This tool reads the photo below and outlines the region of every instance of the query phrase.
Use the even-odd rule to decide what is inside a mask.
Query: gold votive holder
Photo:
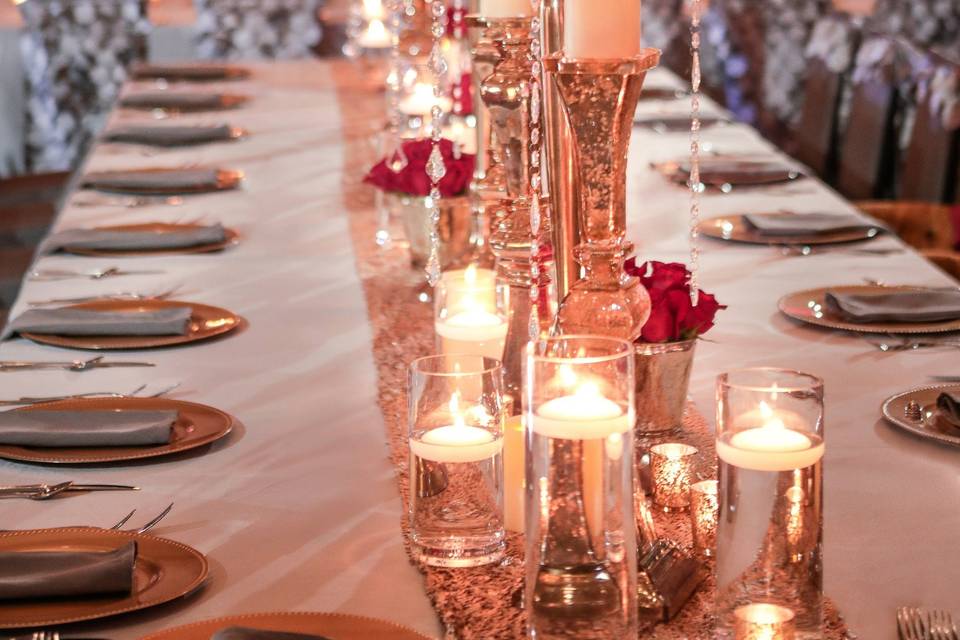
[[[650,456],[654,503],[666,512],[686,510],[690,504],[690,488],[695,454],[699,451],[694,446],[679,443],[665,443],[652,446],[650,450]]]
[[[795,616],[794,611],[786,607],[767,603],[753,603],[736,608],[734,612],[735,622],[735,629],[734,640],[795,640]]]
[[[718,480],[703,480],[690,485],[690,512],[694,550],[700,555],[706,557],[713,557],[715,553],[718,512]]]

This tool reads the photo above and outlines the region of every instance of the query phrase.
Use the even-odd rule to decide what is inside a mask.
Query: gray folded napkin
[[[946,393],[941,393],[937,399],[937,406],[942,416],[954,427],[960,428],[960,396],[956,396]]]
[[[157,79],[207,81],[218,80],[235,77],[245,77],[249,75],[249,70],[244,68],[231,65],[203,64],[148,64],[142,63],[133,66],[131,70],[133,77],[137,79]]]
[[[723,184],[742,185],[760,185],[781,182],[797,178],[802,174],[798,169],[776,160],[767,161],[761,160],[738,160],[719,158],[703,158],[700,164],[700,179],[704,184],[715,186]],[[675,179],[681,181],[686,181],[690,172],[690,165],[689,161],[683,161],[678,167]]]
[[[105,171],[91,173],[84,177],[82,187],[110,192],[150,195],[164,195],[210,191],[221,189],[219,178],[220,169],[176,169],[149,171]]]
[[[72,597],[91,596],[116,593],[130,593],[133,587],[133,575],[137,552],[136,542],[131,542],[115,550],[107,552],[44,551],[40,552],[0,552],[0,601],[60,597]]]
[[[74,336],[145,336],[186,335],[192,310],[188,307],[172,307],[153,311],[104,311],[70,308],[32,309],[26,311],[11,321],[1,337],[5,338],[14,333],[23,332],[42,334]]]
[[[848,230],[878,228],[856,215],[845,213],[823,213],[817,212],[802,214],[787,212],[754,215],[744,214],[743,219],[749,227],[762,235],[777,236],[808,235],[825,234]]]
[[[221,93],[202,93],[168,92],[164,91],[139,93],[125,96],[120,99],[120,106],[127,108],[144,109],[166,109],[182,111],[194,111],[217,110],[232,106],[233,102]]]
[[[827,292],[825,299],[828,310],[848,321],[856,323],[895,322],[912,323],[946,321],[960,318],[960,290],[930,290],[918,289],[914,290],[864,294]]]
[[[0,444],[33,447],[82,447],[147,446],[170,443],[172,428],[177,418],[177,411],[166,410],[78,411],[64,411],[37,409],[28,411],[10,411],[0,412]]]
[[[52,253],[60,250],[81,249],[116,250],[124,251],[174,249],[221,243],[226,239],[226,232],[221,224],[205,226],[191,226],[176,230],[152,231],[129,231],[102,229],[76,229],[61,231],[50,236],[41,244],[41,253]]]
[[[122,142],[167,147],[187,146],[229,140],[233,139],[233,129],[228,125],[206,126],[158,126],[142,125],[136,126],[132,125],[113,129],[105,133],[104,139],[111,142]]]
[[[324,636],[298,633],[267,630],[236,626],[222,629],[218,631],[212,636],[211,640],[332,640]]]

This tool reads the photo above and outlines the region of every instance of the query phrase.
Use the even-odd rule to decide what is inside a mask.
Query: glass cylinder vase
[[[782,369],[760,368],[727,372],[717,379],[717,452],[719,460],[719,505],[716,561],[718,638],[737,639],[738,617],[755,605],[766,605],[789,611],[797,638],[821,638],[822,619],[822,459],[824,452],[823,381],[811,375]]]
[[[466,269],[444,273],[435,291],[435,312],[434,323],[438,353],[445,354],[454,360],[461,354],[486,357],[502,360],[508,325],[508,302],[504,286],[498,285],[493,270],[479,269],[472,265]]]
[[[408,389],[410,468],[409,520],[412,545],[420,561],[430,566],[467,567],[497,562],[502,556],[504,547],[502,465],[503,433],[502,370],[499,360],[461,354],[453,358],[443,355],[420,358],[410,364]]]
[[[526,598],[530,638],[545,640],[568,638],[581,640],[637,637],[637,552],[633,498],[632,430],[634,417],[633,348],[628,341],[598,336],[566,336],[530,343],[525,364],[524,410],[527,430],[526,537]]]

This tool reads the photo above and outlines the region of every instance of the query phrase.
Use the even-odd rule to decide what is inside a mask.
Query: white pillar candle
[[[533,12],[530,0],[481,0],[479,14],[486,18],[504,18],[526,16],[531,16]]]
[[[402,99],[399,105],[399,110],[403,113],[409,116],[429,116],[434,103],[439,105],[443,112],[449,112],[452,106],[452,102],[449,97],[444,96],[436,97],[433,92],[433,85],[421,82],[414,85],[410,94]]]
[[[518,415],[510,417],[505,421],[504,430],[503,464],[504,474],[504,524],[506,529],[515,532],[524,532],[525,512],[525,431],[523,417]]]
[[[375,20],[382,21],[385,17],[385,11],[381,0],[363,0],[361,12],[363,19],[370,21]]]
[[[382,21],[375,18],[369,22],[365,30],[358,38],[358,43],[363,47],[369,49],[380,49],[390,47],[392,43],[390,34],[387,31]]]
[[[449,309],[459,309],[464,307],[464,298],[470,298],[483,309],[492,312],[497,309],[496,296],[496,272],[491,269],[480,268],[471,263],[467,268],[447,271],[442,274],[441,279],[444,297],[443,302],[444,306]]]
[[[764,471],[785,471],[804,468],[813,465],[822,458],[825,449],[823,440],[815,434],[801,431],[788,425],[799,426],[799,415],[772,410],[763,405],[757,412],[750,412],[736,420],[734,429],[724,434],[716,443],[718,457],[726,463],[745,469]],[[765,422],[758,422],[757,416],[764,416]]]
[[[564,20],[563,53],[565,57],[573,59],[601,59],[630,58],[638,55],[641,48],[641,0],[564,0]]]

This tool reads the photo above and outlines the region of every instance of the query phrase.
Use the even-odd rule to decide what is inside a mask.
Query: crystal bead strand
[[[690,294],[692,306],[697,306],[699,298],[699,251],[700,195],[704,187],[700,180],[700,86],[701,80],[700,57],[700,38],[701,0],[689,0],[691,9],[691,50],[692,56],[691,81],[690,175],[689,179],[690,195],[689,243],[690,261]]]
[[[445,34],[444,18],[446,10],[445,0],[431,0],[430,7],[432,21],[431,25],[432,47],[428,62],[433,75],[433,92],[435,100],[431,110],[430,132],[432,143],[432,149],[426,165],[426,172],[431,181],[431,188],[429,196],[431,210],[430,221],[430,251],[426,269],[427,280],[431,286],[435,286],[440,278],[439,237],[440,205],[441,195],[438,184],[447,173],[440,147],[442,135],[442,109],[439,104],[443,89],[442,83],[447,71],[447,64],[442,51],[442,39]]]
[[[531,310],[528,328],[530,341],[538,340],[540,333],[539,303],[540,291],[540,248],[539,243],[541,219],[540,200],[542,194],[541,159],[541,102],[542,66],[541,59],[542,47],[540,37],[540,0],[530,0],[533,12],[530,35],[531,76],[529,84],[530,132],[530,227],[531,231],[530,250],[530,293]]]
[[[400,36],[402,29],[404,5],[402,0],[389,0],[387,7],[389,18],[389,26],[391,41],[391,46],[387,86],[388,90],[388,122],[389,126],[388,157],[387,167],[396,172],[400,172],[407,166],[408,160],[405,155],[402,148],[401,126],[403,117],[399,107],[402,79],[400,48]]]

